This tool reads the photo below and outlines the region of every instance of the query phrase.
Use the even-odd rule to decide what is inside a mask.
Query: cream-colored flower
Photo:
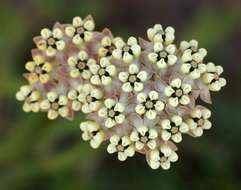
[[[93,19],[90,15],[83,20],[81,17],[74,17],[72,23],[72,25],[66,27],[65,30],[66,35],[72,38],[72,42],[76,45],[80,45],[83,41],[88,42],[93,39],[93,31],[95,27],[95,24]]]
[[[148,163],[152,169],[159,169],[157,168],[161,167],[165,170],[171,169],[170,168],[172,162],[176,162],[178,160],[178,156],[175,151],[171,149],[168,145],[164,144],[162,146],[161,144],[160,150],[156,149],[150,151],[150,161],[149,159]]]
[[[102,57],[112,57],[112,52],[113,54],[114,49],[116,49],[116,47],[114,43],[112,38],[108,36],[104,36],[101,41],[101,46],[98,51],[99,56]]]
[[[16,99],[19,101],[24,101],[23,108],[24,111],[26,112],[30,112],[30,111],[34,112],[38,112],[40,109],[40,103],[39,103],[41,96],[39,91],[35,90],[33,90],[31,86],[27,85],[23,85],[25,86],[21,86],[19,91],[16,94]]]
[[[115,125],[123,123],[125,119],[125,115],[123,113],[125,109],[125,106],[121,103],[113,99],[106,99],[104,102],[104,107],[101,108],[98,112],[99,117],[101,117],[105,119],[105,124],[104,122],[105,127],[110,128],[114,127]]]
[[[191,55],[194,55],[195,53],[199,54],[200,59],[202,60],[207,54],[207,50],[203,48],[198,48],[198,41],[196,40],[190,40],[189,42],[187,41],[182,41],[180,44],[180,50],[183,52],[182,59],[184,58],[184,62],[186,60],[185,53],[186,52],[191,52]]]
[[[141,48],[138,44],[137,39],[134,37],[129,37],[127,43],[124,42],[122,38],[118,37],[114,39],[114,44],[116,48],[116,49],[113,50],[112,54],[114,58],[118,60],[122,60],[126,63],[130,63],[136,58],[138,58],[141,52]]]
[[[210,110],[206,108],[201,106],[194,108],[190,114],[190,118],[187,119],[186,122],[188,124],[190,131],[194,136],[198,137],[202,136],[203,132],[203,130],[207,130],[211,128],[212,125],[210,121],[208,120],[211,116],[211,112]]]
[[[197,79],[200,78],[201,74],[205,72],[206,70],[206,66],[203,62],[204,57],[208,54],[207,53],[206,49],[202,48],[198,48],[198,42],[195,40],[191,40],[190,42],[184,41],[182,41],[180,45],[180,49],[182,50],[182,54],[181,59],[182,63],[181,68],[180,67],[182,73],[187,74],[193,79]]]
[[[135,111],[140,115],[146,114],[144,115],[149,119],[155,119],[158,113],[159,113],[164,109],[165,105],[159,98],[159,95],[157,91],[151,91],[147,94],[143,92],[142,92],[137,95],[137,103],[138,103],[136,107],[135,106]]]
[[[163,29],[162,25],[158,24],[156,24],[152,27],[154,28],[149,28],[147,31],[147,36],[150,41],[155,42],[161,42],[165,44],[165,45],[169,45],[170,44],[174,41],[175,37],[175,31],[173,27],[168,26],[167,28]]]
[[[93,75],[90,80],[91,83],[95,85],[108,85],[112,83],[112,80],[115,75],[116,75],[117,71],[116,72],[116,67],[112,64],[111,63],[109,59],[105,57],[104,57],[100,59],[100,63],[98,64],[93,64],[90,66],[90,70]]]
[[[207,84],[210,91],[218,91],[223,87],[226,85],[226,79],[220,76],[223,72],[223,67],[221,66],[217,66],[213,63],[211,62],[207,64],[207,69],[205,73],[203,74],[202,79],[205,84]]]
[[[58,95],[56,92],[48,92],[47,95],[47,99],[41,101],[40,106],[41,109],[48,112],[48,117],[51,121],[52,120],[56,119],[59,115],[63,117],[67,117],[69,112],[67,105],[68,103],[68,99],[67,97],[62,95]]]
[[[133,130],[130,136],[131,141],[133,141],[137,150],[141,150],[146,146],[150,149],[155,149],[157,145],[156,139],[157,141],[158,134],[156,130],[157,129],[151,128],[146,127],[148,126],[138,126],[137,128]]]
[[[165,87],[164,92],[164,94],[168,97],[168,101],[170,105],[174,107],[178,106],[178,104],[185,105],[189,104],[190,100],[189,95],[191,93],[192,87],[190,84],[185,83],[184,84],[180,78],[175,78],[170,82],[169,86]]]
[[[41,30],[41,39],[37,41],[37,45],[38,49],[45,51],[46,51],[46,55],[51,57],[56,55],[57,51],[61,51],[64,50],[65,46],[65,42],[63,39],[64,34],[60,28],[54,28],[52,31],[46,28],[45,28]]]
[[[80,129],[83,131],[82,136],[83,140],[86,141],[90,141],[90,146],[95,149],[99,147],[104,140],[105,136],[104,132],[99,125],[99,124],[93,121],[85,121],[80,123]]]
[[[90,58],[89,57],[86,51],[80,51],[77,56],[72,56],[68,58],[68,64],[70,67],[70,76],[74,78],[81,76],[84,80],[85,78],[86,80],[91,78],[92,74],[90,70],[91,65],[95,65],[96,63],[96,61],[94,59]]]
[[[69,99],[72,100],[72,109],[76,111],[79,111],[80,109],[85,113],[90,113],[98,110],[102,104],[101,99],[103,97],[103,93],[100,89],[96,88],[90,84],[82,84],[84,85],[79,85],[76,90],[73,90],[69,91],[68,96]]]
[[[110,143],[107,148],[107,152],[111,154],[115,153],[116,151],[118,154],[118,158],[120,161],[124,161],[128,158],[126,157],[130,157],[134,156],[135,152],[135,150],[134,146],[131,141],[129,137],[127,136],[122,136],[122,137],[115,135],[113,135],[110,139]]]
[[[131,92],[133,91],[138,92],[144,89],[144,83],[147,79],[147,72],[143,70],[141,72],[139,68],[136,64],[131,64],[129,67],[129,72],[120,72],[118,77],[121,82],[123,82],[122,89],[125,92]]]
[[[189,129],[188,125],[184,122],[183,121],[182,117],[181,117],[177,115],[175,115],[170,118],[171,119],[165,119],[161,121],[161,125],[162,129],[161,136],[164,141],[169,141],[167,140],[172,139],[174,142],[179,143],[182,141],[182,133],[187,133]]]
[[[28,79],[30,83],[33,83],[39,81],[44,84],[48,82],[50,78],[50,72],[52,71],[52,67],[51,63],[45,61],[44,57],[40,55],[37,55],[33,57],[33,61],[30,61],[25,64],[25,68],[30,72],[28,75]]]
[[[158,68],[163,69],[165,69],[168,65],[170,66],[174,65],[177,61],[177,56],[175,55],[176,49],[175,45],[171,44],[170,44],[166,46],[162,46],[164,45],[160,42],[157,42],[155,43],[154,44],[153,50],[155,51],[148,54],[148,58],[150,62],[156,64]]]

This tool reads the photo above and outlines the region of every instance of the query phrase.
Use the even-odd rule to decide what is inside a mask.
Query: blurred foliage
[[[127,189],[191,189],[234,190],[241,189],[241,168],[240,161],[241,157],[240,146],[241,122],[240,118],[241,110],[241,100],[240,79],[241,74],[239,54],[241,46],[241,9],[239,0],[205,1],[177,1],[135,0],[131,1],[125,0],[95,0],[51,0],[21,1],[0,1],[0,50],[1,54],[0,65],[0,183],[0,190],[43,189],[64,189]],[[84,119],[82,115],[77,115],[76,119],[72,122],[61,119],[54,121],[48,121],[45,114],[26,114],[21,111],[21,104],[15,101],[15,93],[20,85],[24,83],[21,74],[24,70],[24,63],[30,59],[30,49],[34,47],[32,37],[38,34],[42,27],[51,27],[55,21],[70,22],[72,17],[76,15],[84,16],[91,13],[96,20],[98,29],[102,29],[106,26],[113,28],[113,34],[125,36],[131,34],[139,35],[144,34],[144,26],[150,26],[156,22],[173,25],[177,30],[176,34],[178,39],[188,39],[195,38],[199,40],[201,45],[209,50],[209,59],[225,67],[225,75],[228,80],[228,86],[218,95],[214,94],[214,102],[212,106],[213,114],[213,129],[205,134],[202,138],[194,139],[187,137],[181,145],[179,150],[180,160],[168,171],[152,171],[146,164],[143,156],[136,156],[123,163],[119,162],[115,157],[106,153],[104,144],[99,150],[92,150],[87,143],[82,142],[78,125],[80,121]]]

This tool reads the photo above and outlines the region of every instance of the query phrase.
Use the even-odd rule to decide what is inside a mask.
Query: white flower
[[[113,44],[113,40],[112,38],[108,36],[104,36],[101,41],[101,46],[98,51],[99,56],[102,57],[111,57],[114,49],[116,49],[116,47],[114,43]]]
[[[68,96],[69,99],[72,100],[72,109],[75,111],[79,111],[80,109],[85,113],[90,113],[98,110],[100,107],[102,103],[101,104],[101,99],[103,95],[102,91],[101,90],[96,88],[90,84],[82,84],[84,85],[79,85],[76,90],[73,90],[69,91]]]
[[[151,128],[152,129],[145,127],[147,126],[138,126],[137,129],[134,129],[131,134],[130,137],[131,141],[133,141],[137,150],[142,150],[145,146],[145,145],[150,149],[155,149],[157,145],[156,139],[157,141],[158,134],[156,130],[157,129]]]
[[[161,112],[164,108],[165,105],[164,104],[160,99],[159,101],[159,96],[158,92],[155,91],[151,91],[147,94],[143,92],[142,92],[137,95],[137,103],[138,103],[136,107],[135,106],[135,111],[140,115],[146,114],[144,115],[149,119],[155,119],[157,114]]]
[[[207,55],[207,51],[203,48],[198,49],[198,42],[195,40],[191,40],[190,42],[184,41],[182,41],[180,45],[180,49],[182,50],[182,54],[181,59],[182,63],[181,68],[180,67],[182,73],[187,74],[193,79],[196,79],[200,78],[201,74],[205,72],[206,70],[206,66],[203,62],[204,57]]]
[[[108,58],[104,57],[100,59],[100,63],[98,64],[92,64],[90,67],[90,71],[91,71],[93,75],[90,80],[91,83],[95,85],[108,85],[112,83],[112,79],[116,74],[117,73],[116,68],[114,65],[112,65]]]
[[[63,39],[64,34],[60,28],[54,28],[53,31],[50,30],[46,28],[45,28],[41,30],[41,39],[37,41],[37,45],[38,49],[46,51],[46,55],[51,57],[56,55],[57,51],[61,51],[64,50],[65,46],[65,42]]]
[[[68,103],[68,99],[66,96],[60,95],[59,95],[55,92],[48,92],[47,95],[47,99],[43,100],[40,104],[40,108],[43,110],[48,111],[48,118],[52,120],[56,119],[60,114],[63,117],[67,117],[69,112],[67,105]]]
[[[177,61],[177,56],[175,55],[176,49],[175,45],[171,44],[170,44],[166,46],[162,46],[164,45],[160,42],[156,42],[155,44],[154,42],[154,48],[153,46],[154,52],[149,53],[148,56],[149,61],[156,64],[158,68],[163,69],[165,69],[168,65],[170,66],[174,65]]]
[[[68,64],[70,67],[70,76],[74,78],[81,76],[84,79],[90,79],[90,78],[92,75],[90,69],[91,65],[97,64],[96,63],[96,61],[94,59],[90,58],[89,57],[86,51],[80,51],[77,56],[72,56],[68,58]]]
[[[147,35],[149,40],[153,42],[162,42],[166,45],[168,45],[172,43],[174,41],[175,37],[175,31],[173,27],[168,26],[167,28],[163,29],[162,25],[158,24],[156,24],[152,27],[154,28],[149,28],[147,31]]]
[[[19,101],[24,101],[23,108],[24,111],[26,112],[30,112],[30,111],[34,112],[38,112],[40,109],[39,101],[41,97],[39,91],[35,90],[32,89],[31,86],[27,85],[23,85],[25,86],[21,86],[20,90],[16,93],[16,99]]]
[[[124,136],[120,137],[116,135],[113,135],[110,139],[110,143],[107,148],[107,152],[111,154],[118,152],[118,158],[120,161],[124,161],[128,158],[126,157],[130,157],[134,156],[135,152],[135,150],[133,144],[131,142],[130,138],[128,136]]]
[[[202,61],[207,54],[207,50],[203,48],[198,48],[198,41],[194,40],[190,40],[189,42],[185,41],[182,41],[180,44],[180,50],[183,52],[182,59],[184,62],[191,59],[192,58],[188,55],[195,56],[196,54],[197,58],[196,56],[197,61]]]
[[[218,66],[214,65],[215,64],[211,62],[207,64],[207,69],[205,73],[203,74],[202,79],[205,84],[207,84],[210,91],[218,91],[223,87],[226,85],[226,79],[220,76],[223,72],[223,68],[222,66]]]
[[[125,119],[125,115],[123,113],[125,109],[124,105],[122,103],[115,101],[117,100],[111,99],[106,99],[104,102],[104,107],[101,108],[98,112],[99,117],[101,117],[105,119],[105,127],[110,128],[114,127],[115,125],[123,123]]]
[[[184,83],[183,83],[181,79],[177,78],[175,78],[170,82],[169,86],[165,87],[164,92],[164,94],[168,97],[168,101],[170,105],[174,107],[178,106],[179,103],[183,105],[185,105],[189,104],[190,100],[189,95],[191,92],[192,88],[190,84]]]
[[[33,61],[30,61],[25,64],[25,68],[30,72],[28,75],[28,79],[30,83],[33,83],[39,81],[44,84],[48,82],[50,78],[50,73],[52,70],[52,65],[48,62],[45,61],[44,57],[40,55],[37,55],[33,57]]]
[[[83,131],[82,136],[83,140],[87,141],[91,141],[90,142],[91,147],[95,149],[99,147],[104,140],[105,136],[104,131],[100,128],[99,124],[93,121],[85,121],[80,123],[80,129]]]
[[[169,141],[167,140],[172,139],[174,142],[179,143],[182,141],[182,133],[187,133],[189,129],[188,125],[184,122],[183,121],[181,117],[177,115],[175,115],[171,117],[169,121],[169,119],[165,119],[161,121],[162,132],[161,133],[162,139],[165,141]]]
[[[119,76],[119,80],[124,83],[122,86],[122,90],[125,92],[131,92],[133,91],[138,92],[144,89],[144,84],[143,84],[147,79],[147,72],[143,70],[141,72],[139,68],[136,64],[131,64],[129,67],[129,72],[120,72],[118,78]]]
[[[114,44],[116,48],[116,49],[113,50],[112,54],[114,58],[118,60],[122,60],[126,63],[131,63],[135,58],[139,57],[139,56],[141,52],[141,47],[139,46],[135,37],[130,37],[127,42],[127,43],[124,42],[122,38],[117,37],[117,38],[114,39]]]
[[[164,170],[166,170],[170,169],[171,163],[172,162],[176,162],[178,160],[178,156],[175,151],[172,150],[168,145],[164,144],[162,144],[160,150],[156,149],[150,151],[150,161],[149,159],[148,163],[152,169],[157,169],[161,166]]]
[[[202,136],[203,132],[203,130],[207,130],[211,128],[212,125],[210,121],[208,120],[211,116],[211,112],[210,110],[206,108],[201,106],[198,107],[194,108],[190,114],[190,118],[187,119],[186,122],[188,125],[190,129],[190,131],[195,137],[199,137]]]
[[[95,24],[93,19],[91,16],[87,16],[83,21],[81,17],[74,17],[72,23],[72,25],[66,27],[65,30],[66,35],[70,37],[75,45],[80,45],[83,41],[88,42],[93,39],[93,31],[95,27]]]

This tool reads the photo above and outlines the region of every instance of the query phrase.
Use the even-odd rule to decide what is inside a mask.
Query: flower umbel
[[[178,47],[174,42],[175,38],[175,29],[169,26],[165,28],[161,24],[156,24],[147,30],[147,40],[130,36],[126,42],[123,38],[114,36],[110,30],[106,28],[101,31],[95,31],[95,20],[90,16],[83,18],[75,16],[70,24],[56,23],[52,29],[44,28],[40,33],[41,35],[34,38],[37,47],[31,51],[32,55],[32,61],[27,62],[25,67],[28,72],[24,74],[28,84],[21,86],[16,95],[16,99],[23,102],[23,111],[28,112],[46,112],[49,119],[53,120],[60,116],[66,119],[73,120],[79,112],[85,115],[86,121],[81,122],[80,127],[84,141],[89,141],[91,147],[97,149],[105,141],[110,141],[107,150],[109,154],[117,153],[118,160],[123,161],[137,153],[144,154],[148,165],[153,169],[161,168],[165,170],[169,169],[172,163],[178,161],[177,148],[178,143],[185,140],[186,134],[195,137],[203,136],[203,131],[210,129],[212,125],[210,121],[211,111],[207,108],[198,104],[202,101],[212,104],[210,92],[219,90],[226,85],[226,79],[222,77],[223,67],[210,62],[206,63],[207,49],[199,48],[197,40],[182,41]]]

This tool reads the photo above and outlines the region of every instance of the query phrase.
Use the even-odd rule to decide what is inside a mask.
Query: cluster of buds
[[[203,106],[195,104],[200,99],[205,102],[211,104],[210,91],[218,91],[226,84],[226,80],[220,76],[223,71],[222,67],[211,62],[207,63],[204,60],[208,52],[203,48],[199,48],[197,40],[182,41],[179,46],[174,44],[175,36],[175,30],[171,27],[164,28],[159,23],[147,30],[147,39],[130,37],[126,41],[120,37],[115,37],[108,28],[101,32],[95,31],[95,24],[91,15],[84,18],[74,17],[71,25],[56,23],[52,29],[43,28],[39,36],[34,38],[37,48],[32,50],[32,61],[27,62],[25,66],[27,71],[24,76],[29,83],[20,88],[16,95],[17,100],[23,101],[23,111],[28,112],[47,112],[47,117],[52,120],[61,117],[72,120],[75,112],[83,112],[87,119],[80,124],[83,140],[90,141],[91,148],[97,148],[104,142],[108,142],[107,153],[116,154],[120,161],[124,161],[138,153],[144,154],[148,164],[152,169],[162,168],[169,170],[171,163],[178,161],[176,144],[180,143],[185,136],[200,137],[204,131],[211,128],[210,118],[211,114],[210,110]]]

